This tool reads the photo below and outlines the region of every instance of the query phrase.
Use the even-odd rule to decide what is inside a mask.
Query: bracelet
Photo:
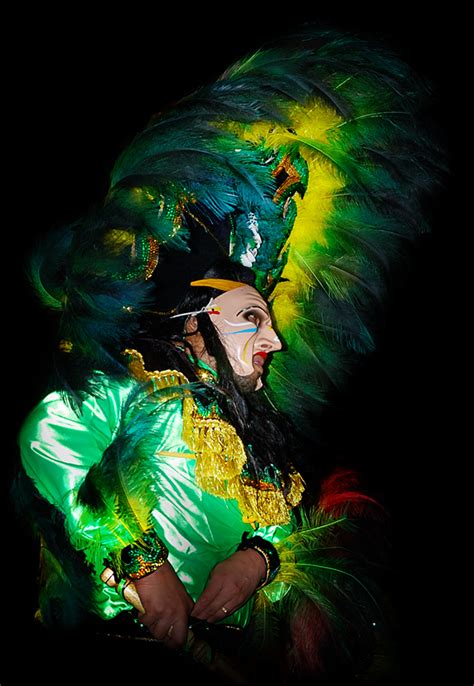
[[[265,576],[260,582],[256,589],[257,591],[274,580],[280,568],[280,560],[277,552],[274,546],[268,541],[259,536],[249,537],[249,532],[244,532],[242,539],[236,550],[245,550],[250,548],[256,550],[264,559],[266,566],[266,572]]]
[[[114,573],[117,580],[138,580],[148,575],[157,570],[160,566],[164,564],[168,556],[168,550],[165,545],[154,532],[148,532],[139,539],[121,550],[120,552],[111,554],[110,558],[104,562],[110,566]]]

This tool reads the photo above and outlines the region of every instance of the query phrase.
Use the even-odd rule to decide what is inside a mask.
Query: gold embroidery
[[[128,368],[133,377],[140,381],[148,381],[153,380],[155,388],[160,389],[188,383],[188,381],[184,374],[175,370],[153,371],[147,371],[145,367],[143,356],[140,352],[134,349],[127,349],[122,353],[129,356]]]
[[[299,473],[292,469],[289,475],[289,487],[286,495],[273,484],[263,481],[258,482],[241,475],[247,459],[244,446],[234,427],[220,417],[216,409],[211,409],[209,416],[203,416],[189,391],[183,390],[183,426],[182,437],[193,454],[185,453],[173,453],[173,456],[191,458],[196,457],[196,483],[205,492],[225,499],[236,498],[242,514],[243,521],[251,524],[258,523],[263,526],[289,523],[291,509],[300,502],[304,488],[304,482]],[[130,355],[129,369],[133,376],[142,382],[152,381],[154,389],[164,390],[188,383],[187,379],[182,373],[172,370],[150,372],[145,369],[142,355],[137,350],[127,349],[124,354]]]

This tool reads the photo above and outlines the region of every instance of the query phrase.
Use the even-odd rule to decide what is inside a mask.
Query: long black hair
[[[206,391],[218,404],[224,418],[233,425],[244,444],[248,458],[248,467],[251,475],[258,479],[264,469],[278,468],[285,480],[291,464],[298,464],[297,438],[290,421],[273,407],[264,390],[249,392],[241,391],[235,381],[235,375],[217,331],[206,312],[199,312],[208,304],[210,299],[221,294],[219,290],[208,287],[189,287],[173,314],[193,312],[197,328],[187,334],[185,330],[186,317],[149,316],[141,333],[135,342],[137,349],[143,354],[147,370],[175,369],[182,372],[189,380],[206,386]],[[217,384],[202,383],[196,374],[197,359],[187,337],[197,332],[201,334],[208,354],[216,360]],[[254,275],[252,270],[242,265],[226,260],[216,263],[204,273],[203,278],[217,278],[234,280],[254,286]]]

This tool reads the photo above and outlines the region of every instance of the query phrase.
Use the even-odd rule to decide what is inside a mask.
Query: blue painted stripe
[[[256,332],[258,329],[258,327],[253,327],[255,328],[243,329],[238,331],[228,332],[223,333],[223,335],[231,335],[244,333],[251,332]]]

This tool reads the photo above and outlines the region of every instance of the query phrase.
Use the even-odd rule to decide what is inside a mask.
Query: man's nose
[[[271,326],[266,326],[263,330],[262,328],[259,338],[259,347],[264,351],[269,352],[278,351],[282,349],[282,344],[275,331]]]

